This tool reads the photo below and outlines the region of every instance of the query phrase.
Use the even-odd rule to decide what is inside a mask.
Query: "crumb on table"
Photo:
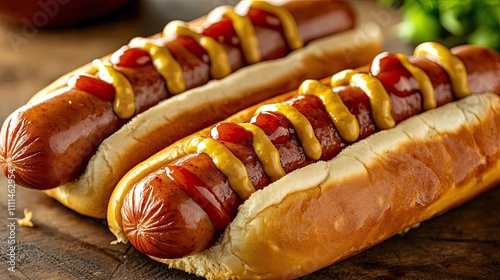
[[[23,227],[34,227],[34,225],[32,221],[32,212],[27,209],[24,209],[24,217],[17,220],[18,224]]]

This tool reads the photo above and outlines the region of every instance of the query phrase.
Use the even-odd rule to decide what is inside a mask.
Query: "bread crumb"
[[[18,224],[23,227],[34,227],[34,225],[32,221],[32,212],[25,208],[24,211],[24,217],[22,218],[17,219]]]
[[[415,229],[419,227],[420,225],[420,223],[417,223],[407,228],[400,232],[399,231],[399,235],[403,235],[409,232],[411,229]]]

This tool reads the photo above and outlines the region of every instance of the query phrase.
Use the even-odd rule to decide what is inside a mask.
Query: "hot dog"
[[[478,46],[460,46],[450,50],[436,43],[423,43],[415,49],[414,56],[409,58],[401,54],[381,53],[368,66],[353,70],[344,70],[325,80],[306,80],[297,90],[245,110],[224,121],[177,142],[135,167],[120,181],[111,197],[108,212],[108,224],[120,243],[130,241],[136,248],[153,258],[170,266],[211,279],[240,278],[264,278],[275,279],[299,277],[353,255],[419,223],[444,212],[500,184],[500,55],[493,50]]]
[[[345,1],[290,1],[275,5],[260,1],[242,1],[234,9],[226,6],[215,9],[206,17],[188,24],[177,21],[167,24],[162,34],[144,38],[135,38],[126,46],[107,57],[99,59],[63,77],[35,95],[29,103],[12,113],[2,127],[0,142],[0,164],[5,174],[13,170],[17,184],[42,190],[65,205],[82,214],[98,218],[105,218],[108,199],[118,180],[133,166],[169,144],[251,105],[293,88],[304,77],[325,77],[329,72],[364,64],[377,53],[381,45],[380,32],[376,27],[355,27],[354,10]],[[348,49],[367,48],[361,55],[351,56]],[[359,38],[348,47],[338,43],[352,41],[354,37]],[[326,67],[318,62],[327,61]]]

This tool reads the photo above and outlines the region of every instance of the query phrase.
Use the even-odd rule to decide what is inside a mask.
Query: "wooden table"
[[[37,191],[16,187],[15,195],[14,217],[22,217],[24,207],[33,212],[34,228],[15,226],[15,230],[11,232],[8,209],[7,180],[3,175],[0,181],[1,190],[0,203],[0,237],[2,248],[0,259],[0,278],[17,279],[196,279],[178,270],[172,270],[149,259],[129,245],[110,245],[114,238],[107,228],[106,221],[84,217],[64,207],[54,200]],[[401,236],[396,236],[354,257],[326,268],[303,279],[492,279],[500,277],[500,212],[498,204],[500,200],[500,189],[495,189],[441,216],[421,224],[420,228]],[[173,19],[189,20],[201,15],[218,3],[231,3],[226,1],[164,1],[144,0],[132,9],[126,10],[108,20],[80,28],[54,30],[30,29],[26,27],[7,24],[0,25],[0,118],[2,122],[14,110],[26,102],[31,95],[61,75],[92,60],[115,50],[135,36],[146,36],[160,31],[165,23]],[[375,22],[384,28],[387,40],[385,44],[385,50],[411,53],[411,47],[395,39],[393,25],[401,19],[399,14],[379,9],[373,1],[358,1],[357,6],[363,11],[363,21]],[[9,241],[15,241],[15,272],[8,271],[11,254]]]

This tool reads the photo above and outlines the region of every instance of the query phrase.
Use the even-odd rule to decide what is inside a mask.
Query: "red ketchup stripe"
[[[249,8],[247,15],[250,20],[254,26],[258,26],[263,27],[274,30],[279,31],[283,33],[283,28],[281,22],[279,18],[273,14],[259,9],[253,8]]]
[[[383,85],[386,90],[390,93],[392,93],[400,97],[404,97],[419,92],[418,84],[413,76],[402,64],[397,56],[393,53],[384,52],[373,59],[370,73],[377,78]]]
[[[187,194],[206,212],[214,224],[215,228],[219,231],[223,231],[228,226],[231,221],[231,219],[220,200],[214,195],[206,184],[195,175],[183,167],[175,165],[169,165],[166,169],[167,176],[174,181],[177,186],[178,186]]]
[[[76,88],[80,90],[84,91],[106,101],[113,102],[115,98],[115,90],[114,86],[108,83],[98,79],[90,75],[86,74],[79,74],[70,77],[67,83],[68,87],[72,88]]]
[[[223,44],[235,47],[239,47],[239,39],[233,27],[233,24],[231,20],[225,17],[224,17],[217,22],[211,23],[211,25],[206,27],[201,33],[203,35],[208,36]]]
[[[151,55],[146,51],[139,48],[133,48],[126,46],[113,53],[110,57],[110,62],[116,66],[125,67],[136,68],[151,64],[152,64]]]

